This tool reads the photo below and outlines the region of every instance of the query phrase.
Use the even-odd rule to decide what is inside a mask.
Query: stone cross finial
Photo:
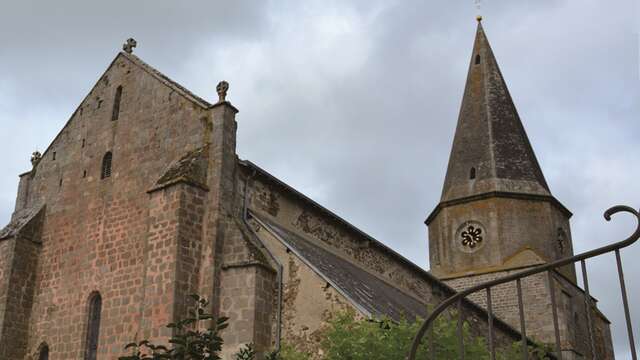
[[[219,82],[216,88],[219,98],[218,102],[221,103],[226,101],[226,98],[227,92],[229,88],[229,84],[228,82],[223,80],[224,81]]]
[[[134,49],[137,45],[137,41],[135,39],[131,38],[130,38],[126,40],[125,44],[123,44],[123,50],[127,53],[131,54],[133,51],[133,47]]]
[[[36,151],[32,153],[31,160],[30,160],[33,167],[35,167],[38,162],[39,162],[42,157],[41,153],[38,151]]]

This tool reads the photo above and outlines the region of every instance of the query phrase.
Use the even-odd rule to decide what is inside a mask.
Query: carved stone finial
[[[36,151],[32,153],[31,160],[30,160],[33,167],[35,167],[42,157],[42,154],[38,151]]]
[[[226,101],[227,92],[229,88],[229,84],[228,82],[223,80],[224,81],[219,82],[216,88],[219,98],[218,102],[221,103]]]
[[[131,54],[133,51],[133,47],[134,49],[137,45],[137,41],[135,39],[131,38],[130,38],[126,40],[125,44],[123,44],[123,50],[127,53]]]

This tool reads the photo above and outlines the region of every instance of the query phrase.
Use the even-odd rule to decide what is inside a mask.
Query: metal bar
[[[428,350],[426,354],[426,358],[428,359],[435,360],[436,358],[435,343],[435,333],[433,327],[429,330],[428,339]]]
[[[611,220],[612,215],[622,212],[630,213],[635,217],[636,223],[636,227],[633,233],[629,237],[624,240],[577,255],[560,259],[552,262],[541,265],[497,279],[476,285],[454,294],[439,304],[425,321],[419,329],[414,338],[408,353],[407,360],[415,360],[416,354],[423,337],[437,317],[449,307],[471,294],[487,288],[511,282],[517,279],[549,271],[582,260],[594,257],[620,249],[634,244],[640,237],[640,214],[634,209],[628,206],[619,205],[610,208],[604,212],[604,216],[607,221]]]
[[[583,280],[583,284],[585,292],[585,308],[587,319],[587,327],[589,335],[590,348],[592,357],[594,359],[596,358],[595,349],[595,341],[593,331],[592,311],[591,300],[590,292],[585,260],[581,260],[581,265]]]
[[[551,271],[548,271],[548,276],[550,293],[552,310],[553,321],[554,327],[556,347],[556,355],[558,360],[562,360],[561,344],[560,339],[560,335],[558,321],[556,302],[555,289],[553,276]]]
[[[493,313],[492,306],[491,289],[489,286],[486,290],[487,303],[488,323],[489,337],[488,337],[490,356],[490,360],[494,360],[496,359],[494,339],[493,328]]]
[[[464,341],[463,322],[462,305],[462,300],[461,298],[458,302],[458,328],[457,330],[458,334],[459,346],[460,354],[459,358],[460,360],[464,360],[465,356]]]
[[[615,252],[620,283],[623,300],[627,330],[630,344],[630,349],[633,360],[637,360],[637,356],[634,339],[632,326],[630,313],[629,309],[627,293],[624,278],[623,270],[622,266],[620,253],[619,249],[616,249]]]
[[[522,296],[522,292],[521,279],[517,279],[516,282],[519,311],[520,325],[522,349],[523,353],[523,359],[528,360],[528,348],[526,330],[526,326],[525,322],[523,301]]]

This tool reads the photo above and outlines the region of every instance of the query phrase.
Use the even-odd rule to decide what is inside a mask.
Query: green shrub
[[[354,312],[339,313],[331,322],[322,345],[326,359],[337,360],[404,360],[415,336],[423,322],[402,320],[398,323],[387,319],[377,321],[365,320],[356,320]],[[440,316],[433,325],[434,341],[428,341],[425,337],[418,350],[416,359],[434,358],[426,356],[435,353],[435,359],[457,359],[461,358],[458,335],[458,322],[457,315],[454,311],[451,315]],[[464,353],[466,359],[483,360],[490,359],[486,338],[472,335],[469,323],[465,321],[463,325]],[[522,348],[520,342],[515,342],[510,347],[497,351],[496,357],[501,360],[522,359]],[[540,346],[529,346],[529,360],[542,360],[547,359],[548,349]],[[432,343],[434,348],[429,348]]]
[[[327,359],[338,360],[358,360],[362,359],[375,360],[404,359],[415,335],[422,323],[417,321],[411,322],[404,320],[398,323],[385,319],[378,321],[361,320],[357,321],[353,312],[345,312],[337,315],[331,323],[322,346]],[[434,351],[437,359],[455,359],[460,357],[458,346],[456,321],[447,321],[443,318],[436,322],[434,327],[436,338]],[[469,325],[466,321],[463,325],[463,334],[465,341],[465,359],[488,359],[488,353],[483,339],[470,336]],[[417,358],[426,358],[426,354],[431,350],[428,346],[429,342],[424,341],[418,351]]]
[[[373,320],[357,320],[354,311],[337,313],[323,332],[324,340],[320,343],[326,360],[404,360],[413,340],[423,321],[406,321],[394,322],[389,319]],[[132,355],[119,357],[119,360],[158,360],[162,359],[183,360],[219,360],[223,342],[220,332],[228,326],[226,317],[216,319],[206,311],[209,304],[207,300],[196,295],[190,295],[196,304],[188,312],[189,316],[175,323],[167,324],[168,328],[174,329],[174,336],[169,339],[169,346],[157,345],[147,340],[128,344],[125,348]],[[457,313],[438,317],[433,326],[434,341],[422,340],[416,359],[432,358],[426,355],[435,353],[435,359],[460,359]],[[465,359],[486,360],[490,358],[485,337],[472,336],[469,323],[465,321],[462,326]],[[279,353],[265,354],[265,360],[309,360],[311,356],[283,343]],[[520,342],[516,342],[510,347],[499,351],[497,358],[501,360],[509,360],[522,358]],[[234,355],[234,360],[255,360],[257,355],[252,344],[247,344]],[[547,359],[548,349],[538,346],[529,346],[530,360],[540,360]],[[210,323],[209,327],[202,326]]]

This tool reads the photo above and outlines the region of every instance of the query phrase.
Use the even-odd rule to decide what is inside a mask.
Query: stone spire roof
[[[496,192],[519,193],[550,196],[550,191],[536,158],[487,38],[480,19],[478,19],[478,26],[464,94],[442,194],[441,202]]]

